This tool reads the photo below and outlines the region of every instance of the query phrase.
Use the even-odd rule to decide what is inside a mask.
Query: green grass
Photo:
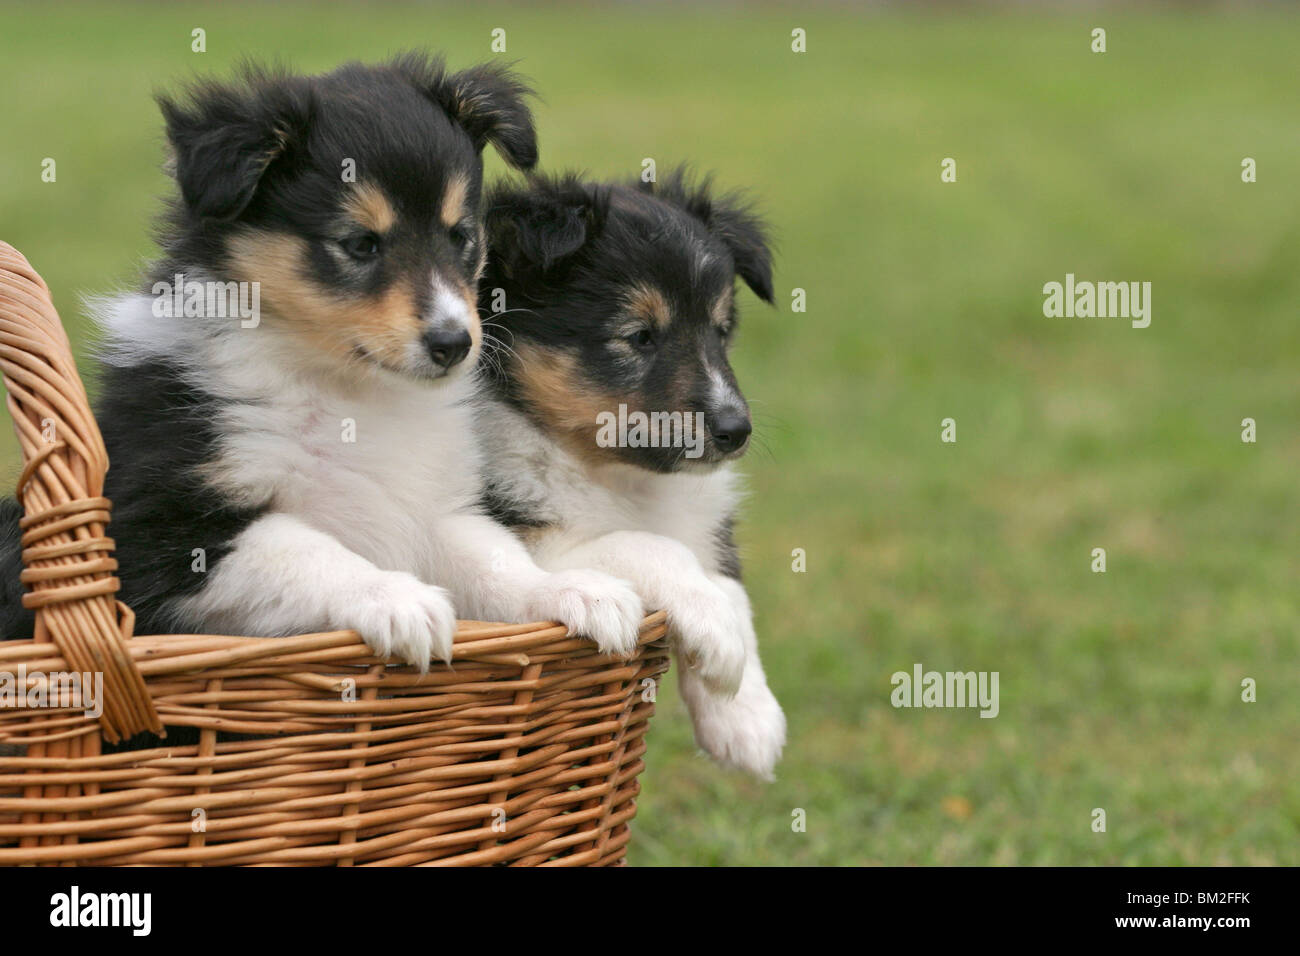
[[[778,781],[768,787],[721,772],[697,755],[675,690],[661,696],[630,858],[636,864],[1300,864],[1298,500],[1300,165],[1295,14],[857,14],[843,10],[634,7],[465,11],[427,8],[244,6],[114,8],[49,5],[5,13],[0,55],[0,233],[42,269],[79,347],[78,293],[133,284],[164,179],[152,89],[196,70],[225,70],[241,53],[280,54],[306,70],[422,43],[447,50],[456,65],[487,57],[490,29],[506,28],[509,50],[546,96],[539,112],[544,164],[617,176],[687,158],[759,193],[780,237],[777,311],[747,298],[735,365],[757,412],[762,446],[746,460],[753,492],[739,532],[770,680],[789,713],[792,735]],[[889,676],[919,661],[933,670],[999,670],[1002,714],[990,721],[968,711],[892,709]],[[1045,319],[1040,288],[1068,272],[1091,279],[1152,281],[1154,321],[1142,331],[1121,320]],[[1089,53],[1089,29],[1108,28],[1109,53]],[[808,29],[809,53],[790,53],[791,27]],[[207,29],[208,54],[189,53],[190,29]],[[957,418],[958,443],[939,443],[940,419]],[[1089,573],[1091,548],[1107,548],[1108,573]],[[958,183],[940,183],[939,161],[957,158]],[[1258,160],[1259,183],[1240,182],[1242,157]],[[1258,444],[1239,441],[1242,418],[1258,420]],[[792,288],[807,289],[808,313],[790,313]],[[1107,809],[1108,833],[1091,833],[1091,808]],[[58,159],[58,183],[39,180],[44,156]],[[1258,680],[1258,703],[1240,702],[1242,678]],[[807,550],[808,572],[791,572],[791,549]],[[792,832],[794,810],[806,810],[807,832]],[[11,441],[2,462],[17,473]]]

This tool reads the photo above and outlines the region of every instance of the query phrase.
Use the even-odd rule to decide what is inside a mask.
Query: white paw
[[[726,697],[734,696],[740,687],[746,659],[746,651],[740,618],[726,593],[708,581],[674,589],[666,606],[669,629],[677,644],[680,665],[691,668],[709,688]]]
[[[696,740],[699,746],[720,764],[744,771],[764,780],[772,780],[774,768],[779,760],[786,740],[786,720],[780,705],[765,683],[761,679],[745,684],[737,695],[729,700],[706,694],[699,695],[692,713]]]
[[[337,596],[341,626],[356,630],[377,656],[399,659],[426,671],[432,658],[450,662],[457,615],[444,589],[424,583],[408,573],[383,571]]]
[[[584,570],[567,570],[550,574],[526,597],[526,615],[533,620],[555,620],[565,625],[570,635],[581,635],[591,639],[603,653],[626,658],[635,652],[643,613],[641,601],[625,582],[596,571]]]

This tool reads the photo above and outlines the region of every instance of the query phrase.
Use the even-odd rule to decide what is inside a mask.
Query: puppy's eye
[[[462,222],[451,228],[449,235],[452,242],[458,252],[464,253],[472,243],[474,238],[473,230],[467,222]]]
[[[726,324],[728,325],[716,327],[719,338],[725,343],[730,341],[733,337],[735,329],[735,324]]]
[[[365,233],[339,240],[339,244],[343,251],[352,258],[359,261],[368,261],[377,257],[381,248],[379,237],[373,233]]]
[[[638,351],[647,352],[653,351],[655,347],[655,339],[653,333],[647,328],[642,328],[625,337],[625,341]]]

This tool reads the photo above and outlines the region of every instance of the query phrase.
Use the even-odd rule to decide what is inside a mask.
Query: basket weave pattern
[[[383,663],[350,631],[277,638],[200,635],[132,636],[133,616],[120,601],[108,528],[111,503],[101,495],[108,459],[46,285],[19,253],[0,241],[0,361],[25,464],[19,482],[26,605],[37,613],[35,640],[0,642],[0,676],[25,674],[24,691],[51,691],[50,674],[102,673],[102,716],[87,716],[83,705],[33,708],[0,697],[0,864],[305,865],[603,865],[623,862],[656,683],[669,665],[663,613],[646,617],[637,655],[627,661],[609,659],[559,625],[460,622],[450,666],[435,664],[427,674]],[[163,726],[195,728],[198,743],[106,754],[100,745]]]

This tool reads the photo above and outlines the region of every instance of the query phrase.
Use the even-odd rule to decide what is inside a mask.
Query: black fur
[[[717,557],[717,564],[720,573],[727,577],[740,581],[742,577],[742,568],[738,549],[734,536],[734,516],[729,514],[715,530],[714,535]]]
[[[161,362],[135,364],[128,369],[108,368],[104,377],[97,415],[112,464],[106,477],[105,493],[114,503],[109,533],[115,540],[122,599],[136,612],[136,632],[143,634],[173,633],[184,624],[172,615],[175,602],[198,591],[207,575],[195,569],[195,549],[202,549],[207,573],[217,566],[234,538],[264,510],[233,507],[204,486],[197,469],[215,458],[219,436],[213,422],[222,402],[189,386],[177,369]]]
[[[737,191],[714,196],[711,177],[706,177],[700,184],[693,183],[687,170],[681,166],[661,182],[640,183],[641,188],[646,192],[683,209],[702,222],[716,235],[732,254],[736,272],[760,299],[772,305],[774,297],[771,272],[770,240],[766,225],[743,193]]]
[[[23,607],[21,603],[25,589],[19,579],[22,567],[19,520],[22,516],[22,508],[14,498],[0,499],[0,640],[30,638],[35,625],[34,612]]]
[[[408,78],[438,103],[470,136],[479,152],[488,144],[493,145],[510,165],[518,169],[532,169],[538,160],[538,148],[531,115],[524,102],[534,91],[506,67],[494,64],[482,64],[458,73],[448,73],[442,61],[414,52],[397,57],[393,67]]]

